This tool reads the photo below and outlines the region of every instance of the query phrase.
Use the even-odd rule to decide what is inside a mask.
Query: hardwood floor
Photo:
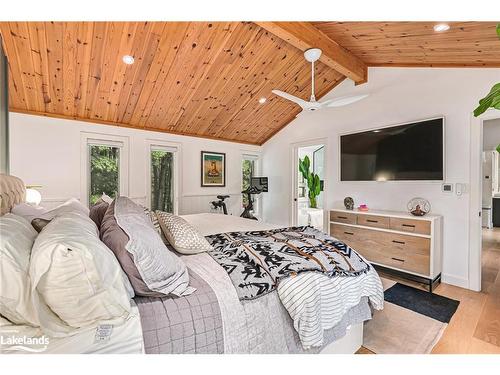
[[[436,287],[435,293],[460,301],[460,305],[440,340],[433,349],[432,354],[500,354],[500,228],[489,229],[483,229],[482,279],[482,292],[476,292],[442,283]],[[425,286],[383,274],[383,277],[390,278],[409,285],[425,289]],[[356,353],[363,354],[371,354],[369,350],[363,347]]]

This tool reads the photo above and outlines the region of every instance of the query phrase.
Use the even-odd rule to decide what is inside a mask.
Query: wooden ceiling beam
[[[345,76],[351,79],[357,84],[361,84],[367,82],[367,67],[365,63],[346,49],[330,38],[310,23],[308,22],[257,22],[258,25],[297,48],[304,51],[310,48],[320,48],[322,51],[321,61]]]

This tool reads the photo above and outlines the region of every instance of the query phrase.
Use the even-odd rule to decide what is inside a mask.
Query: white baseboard
[[[441,279],[442,282],[448,284],[463,288],[469,289],[469,281],[468,279],[452,275],[443,273]]]

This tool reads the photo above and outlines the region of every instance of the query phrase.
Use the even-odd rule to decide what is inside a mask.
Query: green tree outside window
[[[89,201],[92,206],[102,196],[103,192],[113,198],[117,196],[119,191],[119,163],[120,149],[117,147],[94,145],[90,145],[90,184]]]
[[[166,212],[173,213],[174,209],[174,155],[172,152],[157,150],[151,151],[151,210],[158,210]]]

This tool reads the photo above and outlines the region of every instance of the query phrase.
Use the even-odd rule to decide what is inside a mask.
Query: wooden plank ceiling
[[[500,67],[500,43],[495,29],[498,22],[449,22],[450,30],[438,33],[432,29],[437,22],[313,22],[314,26],[365,62],[369,66],[445,67]]]
[[[271,90],[275,88],[306,98],[310,93],[310,65],[304,60],[302,52],[253,23],[235,22],[231,23],[117,22],[82,22],[76,23],[58,22],[36,23],[15,22],[0,24],[10,68],[10,107],[12,111],[33,113],[101,122],[122,126],[255,144],[262,144],[297,115],[300,108],[272,94]],[[318,97],[322,96],[343,80],[344,76],[320,62],[316,67]],[[135,57],[134,65],[125,65],[121,58],[127,54]],[[262,97],[268,98],[263,105],[257,101]]]
[[[13,22],[0,24],[0,31],[9,61],[9,96],[11,111],[97,122],[120,126],[255,144],[262,144],[295,118],[300,110],[297,106],[272,94],[271,89],[279,89],[306,99],[310,94],[310,65],[305,61],[301,50],[319,42],[326,53],[316,65],[316,97],[320,98],[348,76],[359,84],[366,80],[366,66],[500,66],[500,44],[496,36],[494,23],[452,23],[449,31],[439,34],[432,30],[433,23],[398,22],[300,23],[196,22]],[[128,66],[121,61],[124,55],[134,55],[135,63]],[[261,97],[268,98],[264,104],[258,104]]]

